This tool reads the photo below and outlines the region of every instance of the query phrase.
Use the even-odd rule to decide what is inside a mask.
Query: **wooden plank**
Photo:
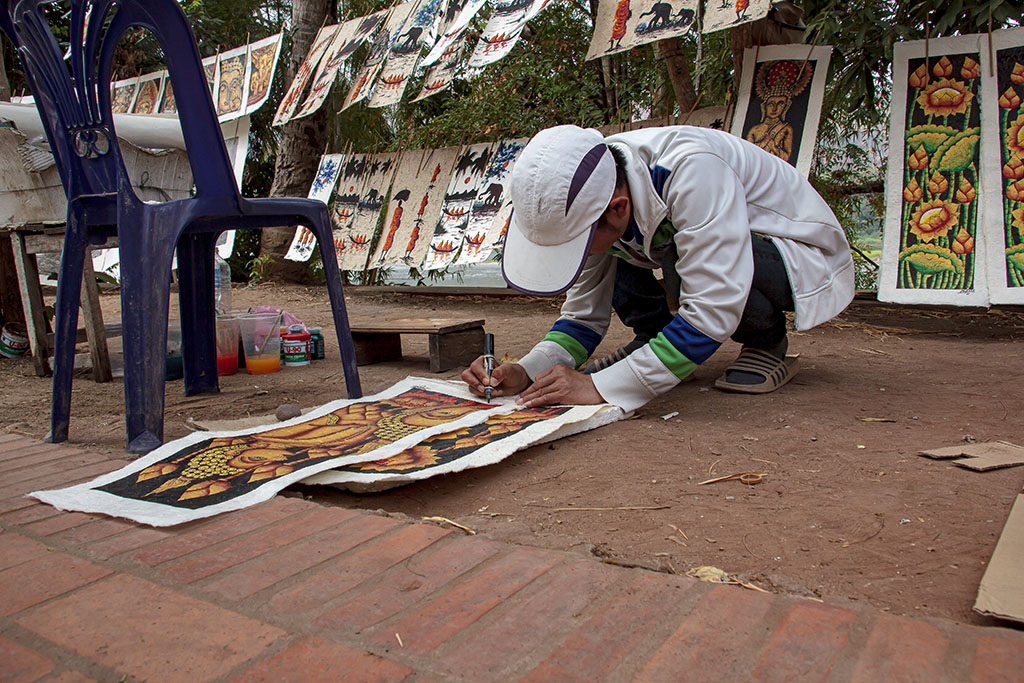
[[[24,236],[26,252],[30,254],[49,253],[61,253],[64,239],[63,234],[28,234]],[[90,248],[94,249],[113,248],[118,246],[117,237],[112,236],[107,238],[103,244],[99,245],[91,245]]]
[[[443,372],[458,367],[467,367],[483,352],[484,332],[482,326],[466,330],[436,334],[431,334],[428,339],[428,344],[430,360],[430,371],[435,372]]]
[[[10,238],[14,254],[14,258],[28,334],[30,349],[36,374],[41,377],[52,374],[48,359],[50,350],[46,340],[46,323],[44,315],[44,306],[35,256],[27,253],[25,249],[24,237],[16,232],[11,234]]]
[[[378,333],[385,334],[389,333],[406,334],[441,334],[483,327],[485,321],[481,319],[477,320],[469,320],[445,318],[404,318],[388,320],[371,320],[351,321],[350,326],[353,333]]]
[[[87,250],[84,262],[81,296],[81,305],[92,364],[92,375],[95,382],[108,382],[112,380],[112,372],[104,328],[103,318],[98,295],[95,274],[92,263],[91,251]]]

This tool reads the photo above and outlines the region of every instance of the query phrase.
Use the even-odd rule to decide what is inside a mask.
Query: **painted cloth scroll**
[[[112,88],[112,113],[117,113],[121,114],[128,113],[134,103],[138,88],[139,78],[133,78],[115,82]]]
[[[272,125],[279,126],[290,120],[303,100],[302,95],[322,57],[341,25],[322,26],[317,34],[304,60],[296,71],[296,75],[284,96],[276,112]]]
[[[453,473],[497,463],[517,451],[599,427],[624,418],[623,410],[604,404],[580,406],[550,406],[494,415],[485,422],[428,438],[411,448],[384,460],[359,463],[325,471],[303,481],[307,484],[328,484],[339,488],[360,492],[380,491],[443,474]],[[452,393],[465,390],[453,386]]]
[[[342,270],[364,270],[370,253],[372,239],[387,199],[395,169],[394,165],[395,153],[387,153],[369,156],[366,160],[362,180],[362,190],[356,208],[356,213],[346,234],[344,255],[340,265]]]
[[[503,246],[507,220],[497,220],[503,208],[511,208],[511,204],[506,188],[508,178],[514,165],[527,142],[529,138],[501,141],[495,149],[486,170],[473,205],[460,252],[455,262],[458,265],[484,262],[492,259],[494,248]]]
[[[988,284],[991,303],[1024,304],[1024,103],[1024,29],[1010,29],[992,33],[995,78],[983,78],[982,86],[984,106],[982,110],[984,135],[982,144],[983,172],[986,181],[983,199],[986,227],[991,226],[991,231],[986,230],[986,258],[988,262]]]
[[[138,92],[133,105],[131,112],[135,114],[151,114],[156,112],[159,104],[163,86],[163,75],[167,72],[158,72],[143,76],[139,79]]]
[[[424,78],[423,85],[420,92],[412,101],[419,101],[428,97],[442,92],[448,88],[459,71],[465,49],[467,31],[463,27],[455,41],[448,45],[438,61],[430,66]]]
[[[311,114],[318,110],[326,99],[340,66],[366,39],[380,24],[389,10],[382,10],[372,14],[345,22],[338,31],[322,57],[308,96],[293,118],[300,118]]]
[[[247,57],[248,45],[219,54],[217,77],[217,85],[215,101],[218,118],[224,120],[241,116],[244,112],[244,102],[245,72]]]
[[[548,6],[552,0],[493,0],[492,5],[492,13],[469,60],[469,67],[479,68],[498,61],[508,54],[518,41],[527,22]]]
[[[328,154],[321,157],[320,163],[306,198],[315,199],[327,204],[338,178],[343,158],[342,154]],[[316,245],[315,235],[307,228],[299,225],[284,259],[302,262],[309,260]]]
[[[176,103],[169,74],[166,70],[160,72],[163,79],[163,89],[160,98],[158,109],[159,113],[176,113]]]
[[[248,45],[246,99],[245,113],[252,113],[261,107],[270,96],[270,88],[277,64],[281,49],[281,40],[282,34],[278,33]]]
[[[429,247],[433,228],[437,223],[444,191],[448,184],[459,150],[458,146],[439,149],[407,151],[401,155],[392,184],[388,209],[383,231],[375,252],[367,264],[370,269],[386,265],[400,265],[418,267],[423,262]]]
[[[894,53],[894,73],[886,196],[886,216],[879,284],[879,299],[892,302],[967,305],[988,305],[988,296],[985,267],[977,267],[977,255],[984,252],[979,193],[981,118],[980,81],[988,58],[980,48],[980,38],[976,35],[895,44]]]
[[[593,36],[585,59],[589,60],[628,50],[636,46],[685,34],[694,23],[700,0],[600,0]]]
[[[213,94],[216,81],[216,75],[218,58],[217,54],[202,60],[202,63],[209,91]]]
[[[440,32],[440,36],[429,52],[421,61],[421,66],[431,66],[439,61],[443,61],[444,57],[455,44],[464,39],[465,29],[469,23],[485,4],[486,0],[454,0],[448,4]]]
[[[770,12],[772,0],[707,0],[703,20],[703,33],[709,33],[733,27],[763,18]]]
[[[335,401],[285,423],[230,432],[198,432],[167,444],[123,468],[83,484],[56,491],[38,491],[29,495],[58,508],[119,516],[155,526],[168,526],[250,506],[268,499],[287,486],[326,470],[351,464],[391,458],[433,436],[478,424],[497,414],[512,412],[516,407],[511,401],[490,405],[451,391],[451,384],[411,377],[374,396]]]
[[[831,50],[829,46],[811,46],[799,44],[750,48],[744,50],[744,64],[736,110],[732,123],[732,133],[751,142],[791,164],[806,177],[812,162]]]
[[[428,270],[441,269],[453,263],[457,255],[468,225],[473,203],[478,192],[491,157],[492,143],[481,143],[464,148],[457,161],[441,206],[441,213],[433,232],[423,269]]]
[[[333,204],[330,209],[333,237],[338,263],[342,264],[344,255],[347,248],[347,238],[357,212],[363,186],[364,172],[369,155],[365,154],[351,154],[343,157],[334,196]]]
[[[371,46],[366,59],[354,78],[353,83],[345,99],[342,111],[364,99],[369,95],[378,75],[382,69],[384,60],[394,44],[398,40],[405,22],[417,3],[411,0],[393,8],[383,26],[376,36]]]
[[[442,0],[421,0],[415,10],[410,13],[397,38],[393,43],[370,96],[366,106],[377,108],[397,103],[401,100],[409,78],[413,72],[426,35],[431,32],[438,20],[443,4]]]

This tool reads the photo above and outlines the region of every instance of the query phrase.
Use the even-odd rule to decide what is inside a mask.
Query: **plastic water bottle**
[[[232,310],[231,291],[231,271],[228,262],[215,252],[215,270],[214,274],[215,296],[215,310],[221,314],[228,314]]]

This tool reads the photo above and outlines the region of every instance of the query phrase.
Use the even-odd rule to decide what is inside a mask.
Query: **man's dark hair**
[[[617,190],[622,187],[627,183],[626,172],[626,167],[627,161],[623,152],[619,149],[611,145],[608,145],[609,148],[615,161],[616,171],[616,179],[615,186]]]

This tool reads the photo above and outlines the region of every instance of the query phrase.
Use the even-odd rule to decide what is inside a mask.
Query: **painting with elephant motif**
[[[361,463],[375,463],[366,468],[388,478],[426,468],[429,464],[450,466],[457,458],[473,458],[468,448],[484,448],[491,442],[504,442],[507,452],[513,452],[543,438],[572,433],[572,426],[605,411],[601,425],[622,416],[622,411],[605,404],[572,408],[557,407],[537,410],[469,432],[463,430],[486,423],[492,418],[521,411],[509,397],[485,403],[470,395],[463,384],[411,377],[374,396],[334,401],[293,419],[270,425],[223,432],[197,432],[162,446],[121,469],[66,489],[32,492],[30,496],[61,509],[118,516],[153,526],[169,526],[241,509],[272,498],[279,490],[325,471]],[[431,438],[446,434],[447,438],[431,442]],[[545,423],[540,434],[535,430],[539,422]]]
[[[687,33],[695,23],[700,0],[600,0],[593,34],[586,58],[590,60],[628,50],[636,46],[683,35]]]
[[[429,271],[441,269],[453,263],[458,255],[469,221],[473,204],[479,190],[492,155],[493,143],[480,143],[463,148],[457,160],[448,187],[441,205],[441,212],[434,229],[422,268]]]
[[[342,264],[347,245],[347,237],[356,215],[364,184],[364,173],[369,155],[361,153],[345,154],[341,159],[333,199],[329,204],[329,214],[331,219],[333,240],[339,265]]]
[[[737,26],[763,18],[770,12],[773,0],[707,0],[703,18],[703,33],[709,33]]]
[[[743,69],[731,132],[778,156],[807,176],[812,163],[832,47],[796,44],[750,48],[744,51]]]
[[[458,265],[478,263],[493,259],[492,255],[495,249],[503,245],[506,229],[505,220],[499,220],[499,214],[510,202],[506,189],[507,181],[515,164],[529,138],[521,138],[503,141],[498,143],[489,162],[473,205],[460,252],[455,262]]]
[[[1024,304],[1024,29],[1018,28],[993,32],[994,76],[982,80],[983,108],[982,171],[986,179],[995,179],[983,194],[986,227],[991,226],[991,231],[986,233],[986,245],[990,301],[995,304]]]
[[[365,270],[372,246],[372,241],[383,209],[387,202],[388,195],[395,170],[395,153],[384,153],[370,156],[366,159],[362,180],[363,184],[355,215],[346,234],[344,254],[340,264],[341,270]]]
[[[980,148],[982,115],[981,82],[988,60],[978,35],[899,43],[894,48],[894,73],[882,261],[879,276],[879,300],[906,303],[926,303],[960,305],[988,305],[987,270],[977,257],[985,252],[982,213]]]
[[[306,198],[319,200],[326,205],[329,201],[340,173],[344,155],[340,154],[327,154],[322,156],[317,170]],[[284,259],[293,261],[304,262],[310,259],[316,245],[316,239],[314,233],[304,226],[299,225]]]
[[[435,24],[444,3],[440,0],[421,0],[415,9],[409,14],[389,52],[366,103],[368,107],[377,108],[399,103],[416,65],[425,39]]]
[[[442,202],[460,147],[453,147],[429,150],[406,150],[398,159],[383,230],[375,251],[368,263],[368,268],[375,268],[387,265],[395,265],[417,267],[422,263],[429,247],[433,227],[437,224]]]

